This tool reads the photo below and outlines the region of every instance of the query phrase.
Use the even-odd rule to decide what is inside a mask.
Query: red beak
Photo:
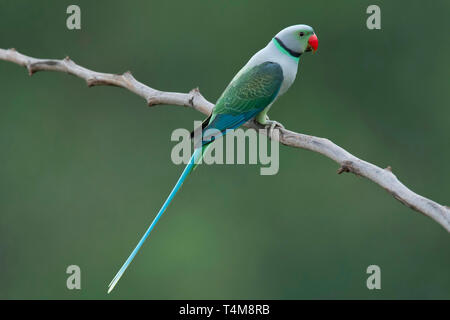
[[[313,50],[314,53],[317,50],[318,46],[318,39],[316,35],[314,34],[310,36],[308,40],[308,44],[310,45]]]

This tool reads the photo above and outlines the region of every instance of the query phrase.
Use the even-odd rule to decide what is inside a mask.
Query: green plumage
[[[272,103],[277,95],[283,82],[283,71],[279,64],[272,62],[264,62],[240,73],[228,86],[218,100],[211,116],[210,120],[202,125],[203,131],[203,144],[211,143],[214,139],[211,134],[206,133],[207,130],[214,129],[224,133],[228,129],[235,129],[254,117]]]
[[[244,72],[236,79],[231,82],[218,100],[213,112],[213,117],[218,114],[229,114],[236,115],[257,108],[264,108],[272,102],[276,96],[281,86],[283,79],[283,73],[279,64],[271,62],[265,62]]]

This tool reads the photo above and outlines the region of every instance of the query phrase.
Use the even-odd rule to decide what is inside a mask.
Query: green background
[[[30,78],[24,68],[0,60],[0,298],[67,299],[115,298],[162,299],[450,299],[450,235],[434,221],[402,205],[379,186],[350,174],[336,175],[337,164],[317,153],[281,146],[279,174],[262,177],[256,165],[224,165],[202,166],[190,177],[113,293],[106,296],[107,286],[154,216],[183,169],[171,163],[171,132],[177,128],[190,128],[204,116],[191,109],[169,106],[148,108],[140,98],[123,89],[111,87],[87,88],[83,80],[60,73],[40,72]],[[291,130],[328,138],[357,156],[383,167],[390,165],[398,177],[413,190],[440,203],[450,203],[450,117],[449,62],[450,1],[250,1],[196,0],[192,1],[0,1],[0,48],[14,47],[22,53],[41,58],[62,58],[68,55],[77,63],[97,71],[121,73],[130,69],[138,80],[158,89],[185,92],[198,86],[205,97],[214,102],[237,71],[282,28],[303,22],[314,27],[320,41],[317,55],[302,55],[297,82],[274,106],[269,115]],[[82,30],[72,32],[66,28],[66,7],[72,3],[81,6]],[[73,264],[81,266],[82,290],[66,289],[66,266]],[[366,7],[371,4],[380,5],[382,30],[366,29]],[[366,268],[373,263],[381,267],[381,290],[366,289]]]

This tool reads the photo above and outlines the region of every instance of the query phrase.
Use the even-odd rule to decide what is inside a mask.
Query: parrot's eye
[[[300,32],[299,35],[301,37],[305,36],[304,35],[304,32]]]

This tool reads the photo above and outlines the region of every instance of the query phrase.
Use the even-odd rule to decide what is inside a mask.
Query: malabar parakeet
[[[273,129],[277,122],[269,120],[267,113],[277,98],[286,92],[293,83],[297,73],[300,57],[304,52],[311,51],[315,52],[318,47],[318,39],[312,27],[305,25],[293,25],[282,30],[262,49],[252,56],[248,62],[235,76],[219,98],[210,116],[203,122],[201,127],[202,139],[196,146],[192,156],[167,199],[139,242],[109,285],[108,293],[112,291],[115,286],[174,197],[189,174],[201,159],[206,148],[218,135],[208,135],[209,129],[213,129],[220,134],[226,134],[227,130],[234,129],[253,119],[260,123]]]

